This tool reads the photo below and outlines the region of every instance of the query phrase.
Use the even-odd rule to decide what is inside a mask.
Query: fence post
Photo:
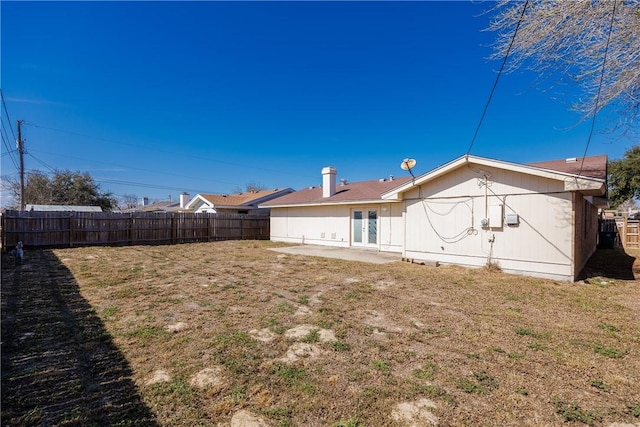
[[[172,245],[176,243],[176,237],[177,239],[176,233],[177,235],[177,230],[174,226],[174,215],[172,212],[170,215],[170,219],[171,239],[171,243]]]
[[[0,227],[1,239],[2,251],[5,252],[6,250],[6,228],[5,224],[7,212],[6,210],[4,213],[0,215]]]

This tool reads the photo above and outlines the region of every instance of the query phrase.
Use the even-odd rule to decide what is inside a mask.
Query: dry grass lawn
[[[3,257],[2,380],[2,425],[99,425],[224,426],[235,425],[302,426],[424,426],[493,425],[497,426],[606,425],[621,423],[640,425],[640,281],[601,277],[573,284],[508,275],[495,271],[442,266],[435,268],[399,262],[383,265],[281,254],[268,249],[278,245],[270,242],[231,241],[174,246],[98,247],[27,252],[25,265],[15,267]],[[238,422],[241,413],[254,421]]]

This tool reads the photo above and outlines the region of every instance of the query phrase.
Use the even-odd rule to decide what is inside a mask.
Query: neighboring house
[[[497,265],[505,272],[564,280],[574,280],[596,248],[598,229],[598,207],[606,207],[606,156],[599,156],[542,163],[523,165],[468,155],[419,176],[335,185],[336,169],[329,167],[323,169],[323,186],[299,191],[262,205],[271,209],[271,241],[366,248],[401,253],[404,258],[475,267]]]
[[[185,206],[189,200],[190,196],[189,194],[185,192],[180,195],[179,201],[161,201],[149,202],[148,197],[143,197],[140,204],[136,206],[122,209],[118,212],[124,213],[139,212],[152,212],[156,213],[163,212],[185,212]]]
[[[226,195],[198,194],[186,204],[185,208],[197,213],[205,212],[212,213],[254,214],[269,214],[269,208],[259,208],[258,205],[294,192],[290,187],[285,189],[281,189],[254,191]]]
[[[90,206],[68,205],[49,205],[27,204],[25,208],[26,211],[57,212],[55,211],[76,212],[102,212],[102,208],[99,206]]]

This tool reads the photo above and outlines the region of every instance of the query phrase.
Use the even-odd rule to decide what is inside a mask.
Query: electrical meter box
[[[489,228],[503,228],[503,207],[502,203],[497,205],[491,205],[489,208]]]

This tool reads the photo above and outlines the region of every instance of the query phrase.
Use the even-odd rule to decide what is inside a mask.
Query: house
[[[54,212],[60,212],[58,211],[69,212],[102,212],[102,208],[99,206],[91,206],[69,205],[51,205],[31,204],[27,204],[25,208],[26,211]]]
[[[350,183],[335,184],[336,170],[331,167],[322,169],[323,185],[298,191],[262,205],[271,209],[271,241],[368,248],[381,251],[396,252],[408,259],[476,267],[496,265],[506,272],[562,280],[574,280],[596,248],[598,229],[598,207],[606,206],[606,156],[599,156],[525,165],[466,155],[419,176]]]
[[[180,196],[178,201],[174,201],[170,200],[166,201],[156,201],[150,202],[148,197],[143,197],[139,205],[119,210],[123,213],[142,212],[153,212],[157,213],[164,212],[185,212],[185,207],[190,198],[190,194],[183,192]]]
[[[198,213],[206,212],[211,213],[255,214],[269,215],[269,208],[260,208],[259,205],[269,201],[294,192],[290,187],[284,189],[280,189],[253,191],[242,193],[216,195],[212,194],[198,194],[185,205],[185,209]]]

